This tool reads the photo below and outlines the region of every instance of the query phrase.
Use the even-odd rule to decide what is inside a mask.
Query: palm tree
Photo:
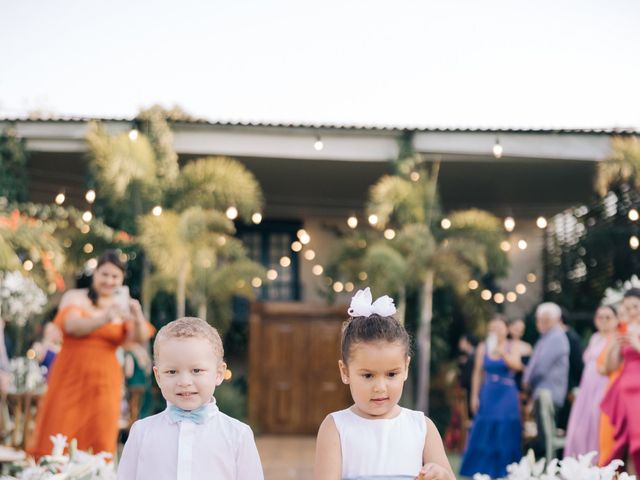
[[[455,212],[450,215],[450,228],[443,229],[436,226],[434,221],[441,216],[437,193],[437,178],[439,163],[435,163],[431,173],[427,171],[421,158],[415,156],[399,162],[399,174],[383,176],[371,189],[368,213],[377,216],[376,228],[396,227],[399,231],[395,239],[390,242],[405,259],[407,267],[405,279],[406,288],[417,288],[420,293],[420,318],[417,335],[418,347],[418,373],[416,409],[428,412],[428,395],[430,382],[431,328],[433,312],[433,293],[436,286],[451,286],[457,294],[465,293],[468,281],[477,275],[486,273],[491,265],[493,272],[503,273],[506,266],[506,258],[498,247],[502,233],[499,220],[491,214],[477,210]]]
[[[628,137],[617,137],[612,140],[612,151],[606,159],[598,164],[595,185],[596,190],[599,195],[603,197],[616,186],[622,184],[627,184],[637,191],[640,191],[640,141],[637,136],[630,136]]]
[[[235,226],[229,217],[236,217],[228,209],[233,208],[240,217],[247,218],[262,209],[262,193],[254,176],[237,161],[224,157],[208,157],[191,162],[181,170],[165,201],[171,209],[165,209],[160,216],[149,214],[140,219],[140,240],[155,269],[153,282],[175,292],[179,317],[185,314],[187,297],[198,308],[199,314],[206,318],[208,303],[212,300],[220,305],[228,304],[232,295],[252,296],[254,292],[250,286],[252,278],[264,278],[264,270],[260,265],[249,260],[245,250],[240,241],[233,237]]]

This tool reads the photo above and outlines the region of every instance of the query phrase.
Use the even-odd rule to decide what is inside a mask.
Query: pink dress
[[[598,450],[599,446],[600,405],[605,393],[608,382],[608,377],[598,373],[596,362],[598,357],[607,344],[607,339],[597,332],[592,335],[588,346],[583,355],[584,367],[579,388],[579,392],[572,407],[568,425],[564,456],[575,456]],[[593,460],[597,462],[597,457]]]

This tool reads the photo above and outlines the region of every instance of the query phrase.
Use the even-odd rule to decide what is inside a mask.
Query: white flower
[[[53,443],[52,456],[56,457],[59,456],[63,456],[64,450],[67,445],[67,438],[65,435],[58,433],[60,434],[53,435],[49,437],[52,443]]]

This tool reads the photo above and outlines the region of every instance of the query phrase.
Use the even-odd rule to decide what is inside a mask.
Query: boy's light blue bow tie
[[[197,424],[203,424],[207,417],[207,405],[204,405],[198,408],[191,411],[185,410],[175,406],[171,404],[168,408],[168,413],[171,419],[175,422],[190,421]]]

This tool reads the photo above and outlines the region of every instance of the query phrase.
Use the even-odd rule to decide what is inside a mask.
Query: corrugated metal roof
[[[426,132],[477,133],[531,133],[554,134],[602,134],[639,135],[640,131],[630,127],[576,128],[537,128],[479,127],[440,127],[376,125],[354,124],[304,123],[286,122],[248,121],[231,120],[225,121],[215,121],[199,118],[173,120],[171,123],[187,125],[205,125],[225,127],[283,128],[322,130],[343,130],[399,132],[403,131]],[[88,122],[93,120],[107,122],[134,122],[136,118],[112,117],[60,116],[25,117],[16,116],[14,117],[0,117],[0,122],[24,122],[43,123],[47,122],[76,123]]]

